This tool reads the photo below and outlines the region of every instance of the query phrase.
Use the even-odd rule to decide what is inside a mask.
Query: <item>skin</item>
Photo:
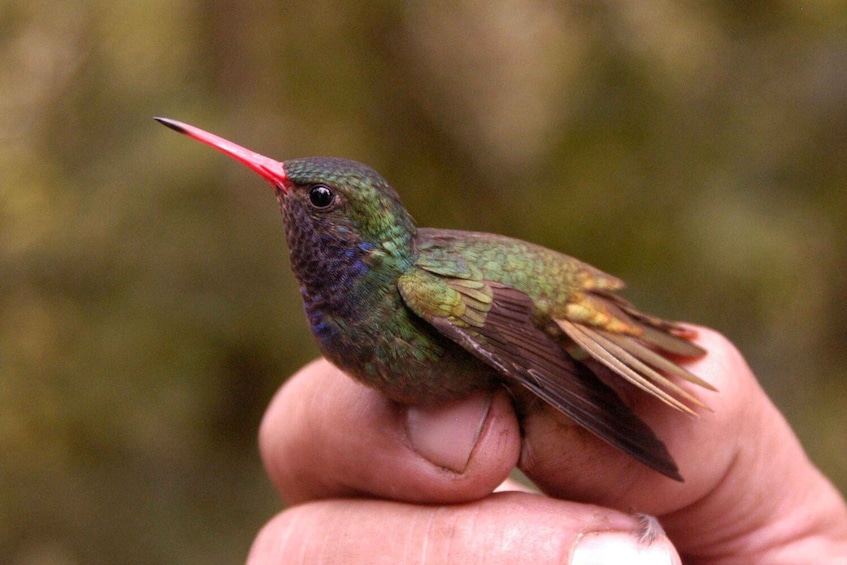
[[[259,445],[268,474],[288,507],[264,526],[253,544],[248,563],[478,563],[616,563],[691,563],[847,563],[847,507],[839,494],[806,457],[795,435],[760,387],[740,354],[723,336],[699,327],[697,341],[710,355],[684,364],[722,391],[708,398],[713,411],[696,420],[683,417],[643,394],[626,399],[667,444],[686,480],[677,484],[541,409],[531,413],[523,423],[523,436],[508,395],[479,395],[434,409],[408,408],[389,401],[380,394],[351,380],[324,360],[313,362],[290,379],[273,399],[261,427]],[[517,465],[547,494],[534,494],[507,482],[507,475]],[[657,516],[668,535],[657,532],[633,511]],[[657,534],[651,544],[638,537]]]

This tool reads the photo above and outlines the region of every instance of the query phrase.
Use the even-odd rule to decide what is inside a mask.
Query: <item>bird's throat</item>
[[[393,297],[387,298],[386,294],[396,295],[397,280],[412,263],[411,233],[406,232],[386,241],[373,243],[365,240],[354,230],[332,225],[330,229],[313,229],[311,222],[299,216],[300,209],[283,206],[283,214],[292,270],[299,283],[304,306],[314,334],[322,342],[328,340],[337,341],[339,331],[353,334],[358,320],[364,325],[373,324],[375,312],[387,307],[387,299],[393,308],[402,307]]]

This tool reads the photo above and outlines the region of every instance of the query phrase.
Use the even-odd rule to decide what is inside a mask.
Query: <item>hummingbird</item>
[[[621,280],[570,256],[518,239],[486,233],[417,227],[393,188],[374,169],[350,159],[315,157],[276,161],[196,127],[159,116],[158,122],[220,151],[247,166],[271,184],[280,205],[292,270],[299,284],[305,313],[312,333],[322,354],[348,375],[399,403],[433,405],[506,385],[515,398],[537,398],[644,465],[672,479],[684,481],[664,443],[598,374],[616,375],[678,411],[696,417],[696,407],[709,407],[675,381],[680,379],[714,391],[714,387],[679,364],[675,359],[701,357],[707,352],[690,341],[697,335],[692,329],[646,314],[615,293],[625,286]]]

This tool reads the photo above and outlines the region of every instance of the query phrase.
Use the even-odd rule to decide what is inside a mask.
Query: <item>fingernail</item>
[[[612,563],[624,563],[632,565],[681,565],[681,561],[675,549],[667,538],[663,536],[648,544],[639,543],[635,537],[625,532],[593,532],[582,534],[578,539],[570,561],[571,565],[604,565]]]
[[[469,398],[435,407],[410,407],[407,412],[406,421],[407,432],[414,450],[432,463],[461,474],[467,467],[471,454],[478,440],[488,414],[492,398],[490,394],[477,394]]]

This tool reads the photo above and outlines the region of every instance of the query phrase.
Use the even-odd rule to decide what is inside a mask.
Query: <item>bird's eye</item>
[[[312,187],[309,193],[309,198],[311,203],[315,208],[322,209],[329,207],[335,201],[335,194],[330,188],[324,185],[317,185]]]

